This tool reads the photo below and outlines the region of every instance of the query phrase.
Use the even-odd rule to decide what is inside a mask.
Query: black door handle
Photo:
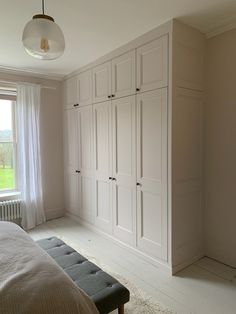
[[[116,178],[112,178],[113,181],[116,181]]]
[[[77,104],[74,104],[74,107],[78,107],[79,106],[78,102]]]
[[[82,171],[77,170],[74,172],[79,173]]]

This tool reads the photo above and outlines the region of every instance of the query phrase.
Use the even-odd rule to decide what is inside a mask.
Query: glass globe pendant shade
[[[39,14],[34,16],[32,20],[27,23],[24,29],[22,39],[23,44],[25,49],[28,54],[36,58],[44,60],[50,60],[55,59],[61,56],[65,49],[65,43],[64,36],[60,28],[54,21],[52,17],[43,14]]]

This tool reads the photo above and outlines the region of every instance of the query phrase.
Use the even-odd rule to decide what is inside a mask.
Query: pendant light
[[[51,16],[45,15],[44,10],[44,0],[42,0],[42,14],[38,14],[33,16],[32,20],[27,23],[24,29],[22,39],[23,44],[25,49],[28,54],[38,59],[47,60],[52,60],[57,58],[61,56],[65,49],[65,43],[64,36],[59,26],[55,23],[53,18]]]

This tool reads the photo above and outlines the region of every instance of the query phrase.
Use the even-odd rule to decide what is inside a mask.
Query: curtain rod
[[[18,85],[16,84],[35,84],[33,83],[27,82],[21,82],[23,81],[15,82],[4,80],[0,80],[0,85],[1,83],[4,84],[8,84],[15,87]],[[39,84],[39,83],[34,83],[37,84],[41,86],[41,88],[46,89],[56,90],[56,87],[48,86]]]

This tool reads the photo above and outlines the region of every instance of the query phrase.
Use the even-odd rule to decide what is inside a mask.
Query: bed
[[[7,222],[0,222],[0,313],[9,314],[97,314],[98,310],[92,300],[77,286],[73,282],[51,257],[34,242],[20,227],[15,224]]]

